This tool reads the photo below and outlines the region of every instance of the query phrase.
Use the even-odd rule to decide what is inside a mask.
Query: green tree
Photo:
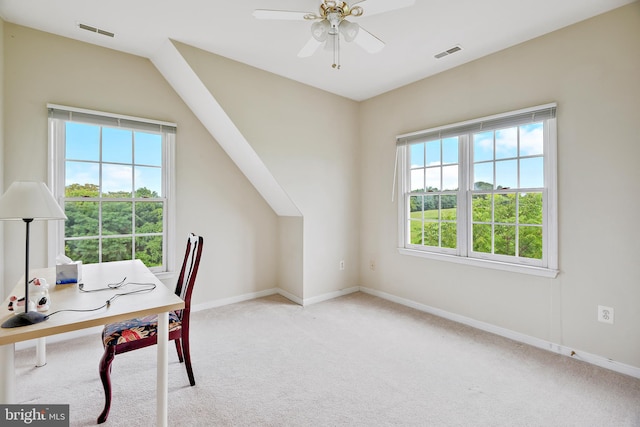
[[[140,259],[148,266],[162,265],[163,257],[163,243],[162,238],[164,213],[162,201],[133,202],[132,193],[124,191],[104,193],[101,201],[65,201],[65,212],[68,218],[65,224],[65,254],[75,260],[81,260],[85,263],[131,259],[134,237],[133,228],[135,225],[135,256]],[[70,198],[100,198],[99,186],[93,184],[79,184],[75,183],[65,187],[65,197]],[[157,198],[159,194],[145,187],[136,190],[136,198]],[[100,236],[121,235],[126,237],[102,238],[102,259],[99,258]],[[100,227],[100,204],[102,208],[102,227]],[[135,207],[135,222],[133,215]],[[77,238],[72,241],[67,238]]]

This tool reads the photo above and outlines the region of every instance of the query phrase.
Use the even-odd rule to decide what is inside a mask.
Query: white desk
[[[157,426],[167,426],[168,381],[168,312],[184,308],[184,302],[169,289],[139,260],[82,265],[82,280],[85,290],[103,288],[109,283],[118,283],[126,277],[127,281],[157,284],[152,292],[117,297],[108,308],[87,312],[60,312],[43,322],[33,325],[8,329],[0,327],[0,403],[15,403],[15,365],[14,361],[15,343],[19,342],[111,323],[153,314],[158,314],[157,377]],[[50,310],[44,314],[64,309],[86,309],[98,307],[115,294],[124,292],[131,289],[116,289],[90,293],[80,292],[77,284],[55,285],[55,267],[46,269],[32,270],[31,277],[44,277],[50,285],[49,291],[51,300]],[[0,324],[13,314],[8,308],[8,297],[0,308]],[[23,296],[24,291],[24,282],[16,286],[11,295]]]

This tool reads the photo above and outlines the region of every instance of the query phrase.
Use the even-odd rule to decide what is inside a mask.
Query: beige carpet
[[[189,387],[185,369],[170,346],[169,393],[169,426],[609,426],[640,426],[640,380],[451,322],[362,293],[358,293],[302,308],[277,295],[192,314],[192,357],[197,386]],[[35,352],[31,349],[16,354],[18,401],[40,404],[70,403],[71,426],[94,425],[103,404],[103,394],[97,367],[102,351],[99,335],[47,345],[48,365],[34,368]],[[107,426],[151,426],[155,424],[155,347],[117,356],[113,365],[114,400]]]

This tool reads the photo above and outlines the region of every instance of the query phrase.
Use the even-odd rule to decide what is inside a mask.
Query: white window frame
[[[53,104],[46,104],[49,112],[48,125],[48,148],[49,168],[48,185],[57,201],[62,207],[65,193],[65,122],[70,121],[98,125],[116,126],[136,130],[152,129],[163,133],[163,157],[162,168],[163,172],[162,183],[164,195],[166,200],[163,229],[163,266],[149,268],[159,279],[170,279],[174,277],[176,268],[175,255],[175,144],[176,124],[174,123],[73,107],[64,106]],[[49,222],[48,233],[48,262],[50,266],[55,265],[57,256],[64,253],[64,222],[60,221]]]
[[[481,267],[527,274],[555,279],[558,274],[558,226],[557,203],[557,144],[556,103],[542,105],[419,131],[397,136],[398,198],[398,250],[400,254],[439,260]],[[543,260],[529,260],[520,258],[473,252],[471,248],[471,201],[473,186],[471,174],[473,164],[470,134],[482,130],[484,124],[506,123],[510,126],[527,123],[526,116],[531,115],[529,123],[542,120],[536,118],[536,114],[541,114],[544,122],[544,178],[543,201]],[[459,136],[458,198],[457,229],[458,240],[456,249],[451,249],[412,245],[409,238],[409,221],[410,167],[408,159],[408,146],[416,142],[423,141],[431,135]]]

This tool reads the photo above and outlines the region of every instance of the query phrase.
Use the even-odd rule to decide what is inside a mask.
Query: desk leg
[[[35,341],[37,342],[36,349],[36,367],[42,367],[47,364],[46,363],[46,337],[41,337],[43,338],[39,338]]]
[[[0,389],[0,403],[5,404],[12,404],[16,403],[15,390],[15,344],[0,345],[0,378],[1,382]]]
[[[167,427],[168,419],[168,331],[168,312],[158,314],[158,328],[157,351],[157,427]]]

